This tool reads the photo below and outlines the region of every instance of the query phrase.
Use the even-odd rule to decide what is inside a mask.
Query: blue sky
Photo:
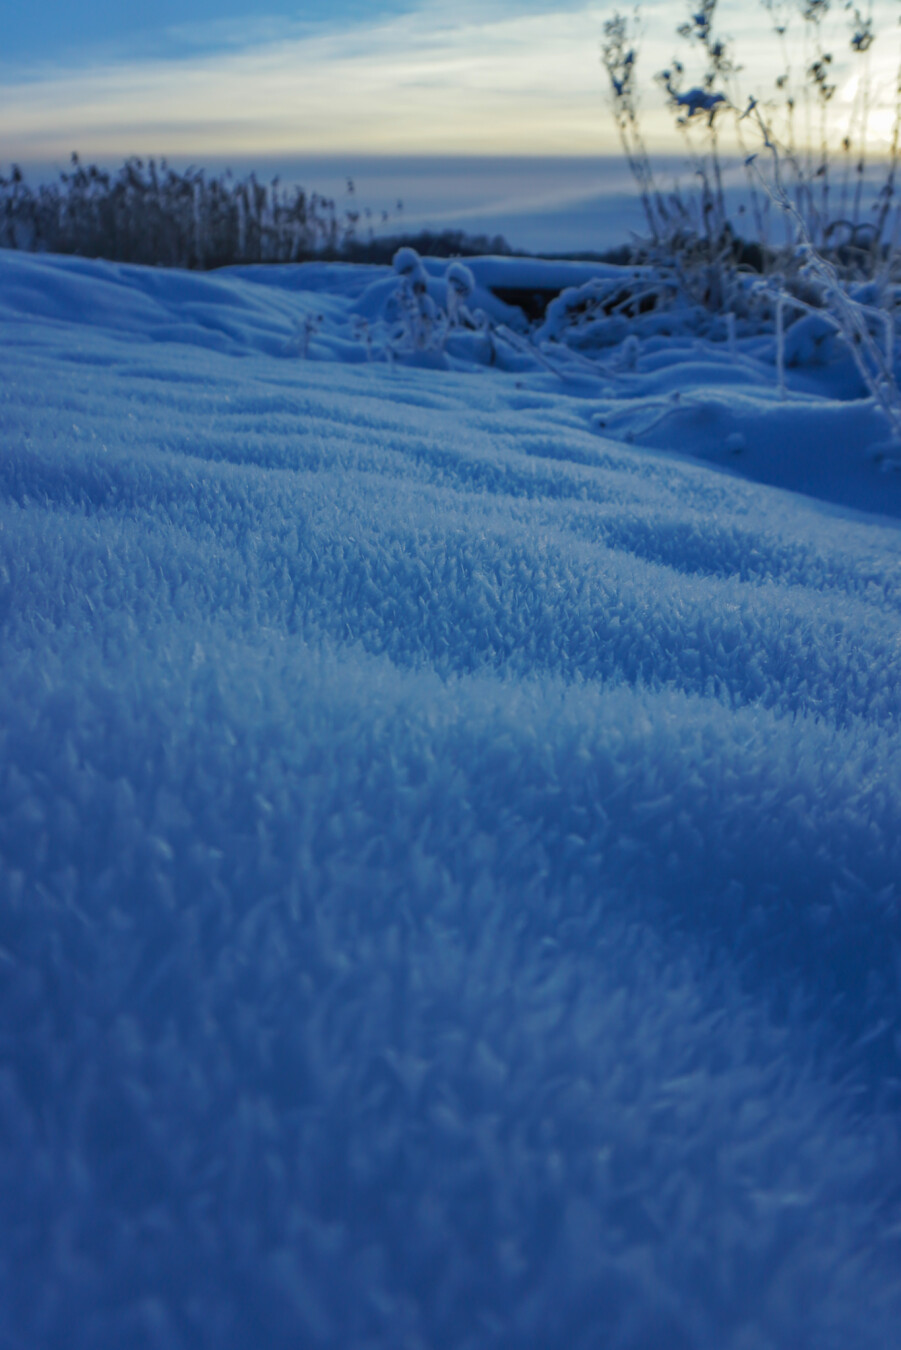
[[[345,28],[381,15],[402,13],[415,7],[413,0],[383,0],[378,5],[361,0],[263,0],[263,4],[251,4],[246,0],[149,0],[94,0],[76,5],[70,0],[34,0],[28,5],[15,0],[4,0],[0,10],[3,21],[3,63],[39,67],[51,62],[88,64],[99,59],[180,58],[274,37],[282,37],[318,27]]]
[[[109,161],[132,153],[198,160],[300,155],[508,155],[573,156],[616,153],[615,133],[605,103],[605,78],[598,59],[603,20],[616,5],[573,0],[460,0],[449,6],[445,0],[263,0],[253,8],[244,0],[90,0],[77,6],[70,0],[0,0],[0,162],[61,162],[76,147],[83,156]],[[652,144],[672,149],[677,136],[650,77],[673,57],[676,27],[689,8],[679,0],[645,0],[641,67],[646,87],[646,129]],[[721,0],[723,32],[734,39],[745,81],[759,94],[779,69],[761,39],[769,21],[763,6],[746,0]],[[873,49],[874,70],[891,93],[895,59],[893,19],[882,27],[893,35]],[[832,107],[838,124],[850,118],[853,90],[836,63],[840,89]],[[876,89],[876,128],[892,120]],[[800,70],[809,55],[793,37],[793,55]]]

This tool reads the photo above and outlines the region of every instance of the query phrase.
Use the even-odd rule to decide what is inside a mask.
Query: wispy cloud
[[[511,8],[509,4],[447,6],[428,0],[418,10],[342,25],[338,31],[278,19],[243,21],[174,31],[180,59],[108,60],[79,69],[54,68],[6,83],[0,94],[4,157],[32,161],[65,157],[73,148],[97,157],[135,153],[197,156],[332,153],[591,154],[614,149],[598,46],[607,8],[581,3],[548,12],[545,0]],[[748,76],[771,85],[774,69],[766,64],[760,36],[764,11],[743,6],[723,17]],[[667,1],[651,2],[645,26],[641,64],[647,78],[671,58],[679,12]],[[659,98],[648,97],[648,130],[658,145],[673,144],[674,132]]]
[[[228,45],[212,53],[169,60],[109,62],[80,70],[57,69],[6,85],[0,94],[6,156],[59,158],[75,146],[90,154],[266,152],[451,152],[592,153],[609,143],[601,105],[602,75],[598,65],[599,12],[592,7],[554,13],[496,14],[482,17],[429,5],[418,12],[331,32],[314,31],[265,37],[257,27],[228,26]]]

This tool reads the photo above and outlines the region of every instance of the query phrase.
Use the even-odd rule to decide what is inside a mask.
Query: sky
[[[336,154],[588,155],[613,152],[616,144],[599,57],[602,23],[613,7],[575,0],[552,5],[546,0],[461,0],[452,6],[438,0],[231,0],[88,0],[76,6],[69,0],[0,0],[0,127],[0,162],[61,159],[77,147],[83,156],[265,154]],[[762,4],[722,0],[722,28],[740,53],[745,70],[769,82],[775,67],[761,40],[769,21]],[[675,30],[689,6],[672,0],[648,0],[643,10],[641,59],[647,82],[677,49]],[[655,143],[672,145],[675,134],[659,97],[646,97],[648,132]],[[847,116],[849,85],[843,80],[834,103],[836,117]],[[895,60],[890,43],[877,43],[875,52],[886,73]]]
[[[90,154],[165,152],[169,154],[264,153],[484,153],[595,154],[609,138],[600,115],[603,89],[598,59],[600,12],[583,4],[549,10],[546,3],[443,4],[348,0],[265,0],[254,12],[245,0],[161,0],[155,5],[121,5],[103,0],[74,8],[63,0],[36,0],[32,7],[6,0],[12,21],[4,24],[1,120],[9,153],[30,160],[67,154],[74,140]]]

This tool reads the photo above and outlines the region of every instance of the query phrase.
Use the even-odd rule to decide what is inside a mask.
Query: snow
[[[677,106],[685,109],[689,117],[695,116],[699,112],[707,112],[712,118],[719,105],[727,103],[724,95],[696,87],[681,93],[671,92],[672,101]]]
[[[422,260],[432,331],[417,348],[392,270],[318,265],[195,275],[0,253],[0,616],[0,1347],[243,1347],[825,1350],[893,1345],[901,1315],[901,1169],[898,1120],[901,854],[901,499],[886,428],[841,351],[801,352],[779,399],[772,342],[759,335],[653,335],[591,349],[537,336],[490,288],[565,285],[504,260],[467,260],[472,292],[445,265]]]

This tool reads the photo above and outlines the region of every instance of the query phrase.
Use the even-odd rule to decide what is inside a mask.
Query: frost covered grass
[[[15,165],[7,178],[0,177],[0,246],[44,253],[69,254],[151,265],[205,269],[241,262],[289,262],[341,248],[353,234],[360,213],[339,213],[333,201],[318,194],[259,182],[253,174],[242,181],[193,169],[181,173],[161,162],[130,157],[116,174],[80,162],[74,153],[69,171],[60,173],[59,180],[31,188]]]
[[[845,365],[788,367],[792,403],[774,395],[772,354],[741,335],[729,364],[698,338],[648,339],[590,361],[562,340],[540,346],[498,295],[549,282],[540,264],[482,258],[456,270],[407,256],[396,268],[240,269],[214,277],[0,254],[0,616],[0,1346],[7,1347],[347,1347],[885,1350],[901,1320],[898,905],[901,870],[901,542],[897,480],[856,447],[881,433],[876,410],[826,393]],[[819,495],[888,513],[864,518],[759,482],[770,470]],[[678,454],[642,447],[642,425],[662,399],[668,427]],[[312,319],[305,361],[292,342]]]
[[[759,157],[776,172],[812,246],[852,279],[873,279],[897,244],[896,183],[901,130],[901,85],[896,77],[890,92],[872,67],[873,47],[883,50],[892,37],[878,31],[873,5],[833,4],[831,0],[761,0],[761,28],[770,32],[771,45],[756,84],[745,70],[727,27],[736,14],[717,0],[688,7],[673,35],[680,44],[678,53],[654,78],[679,134],[696,188],[687,192],[658,180],[643,133],[642,94],[638,72],[642,33],[637,9],[630,20],[617,11],[603,25],[602,61],[610,86],[611,108],[623,150],[642,199],[651,245],[722,267],[743,262],[763,271],[779,265],[796,241],[796,228],[760,178],[748,174],[749,197],[739,208],[740,220],[730,216],[725,185],[730,156]],[[891,59],[901,72],[901,54],[895,41]],[[839,81],[845,85],[842,99],[833,104]],[[891,129],[887,141],[884,134],[886,118]]]
[[[786,328],[807,315],[842,339],[871,397],[889,420],[895,442],[901,445],[901,401],[893,361],[899,295],[897,249],[901,216],[895,201],[901,127],[901,53],[894,91],[893,128],[875,195],[865,187],[873,147],[870,119],[883,90],[875,89],[869,53],[877,37],[872,5],[832,7],[830,0],[808,0],[778,5],[762,0],[772,34],[777,73],[772,87],[741,88],[741,66],[721,28],[718,0],[703,0],[677,29],[683,54],[655,75],[681,136],[696,189],[686,193],[662,188],[656,179],[642,129],[638,75],[638,24],[617,13],[605,22],[602,59],[610,84],[612,110],[622,147],[645,209],[649,235],[634,247],[635,260],[648,264],[651,276],[641,285],[645,309],[689,308],[735,321],[749,318],[774,332],[781,371]],[[726,209],[724,146],[744,159],[749,198],[739,221]],[[829,108],[840,78],[856,90],[849,116],[837,122]],[[832,42],[847,48],[852,60],[833,64]]]
[[[163,162],[130,157],[116,173],[82,163],[75,153],[70,168],[56,180],[31,187],[17,165],[0,178],[0,247],[150,265],[206,270],[237,264],[288,263],[317,257],[359,262],[389,262],[400,240],[374,236],[377,219],[382,230],[393,221],[387,210],[375,215],[370,207],[358,207],[352,179],[343,209],[331,198],[274,180],[264,184],[253,174],[242,179],[193,168],[180,172]],[[456,229],[438,233],[423,231],[412,238],[420,249],[441,256],[458,253],[510,251],[503,238],[472,237]]]

